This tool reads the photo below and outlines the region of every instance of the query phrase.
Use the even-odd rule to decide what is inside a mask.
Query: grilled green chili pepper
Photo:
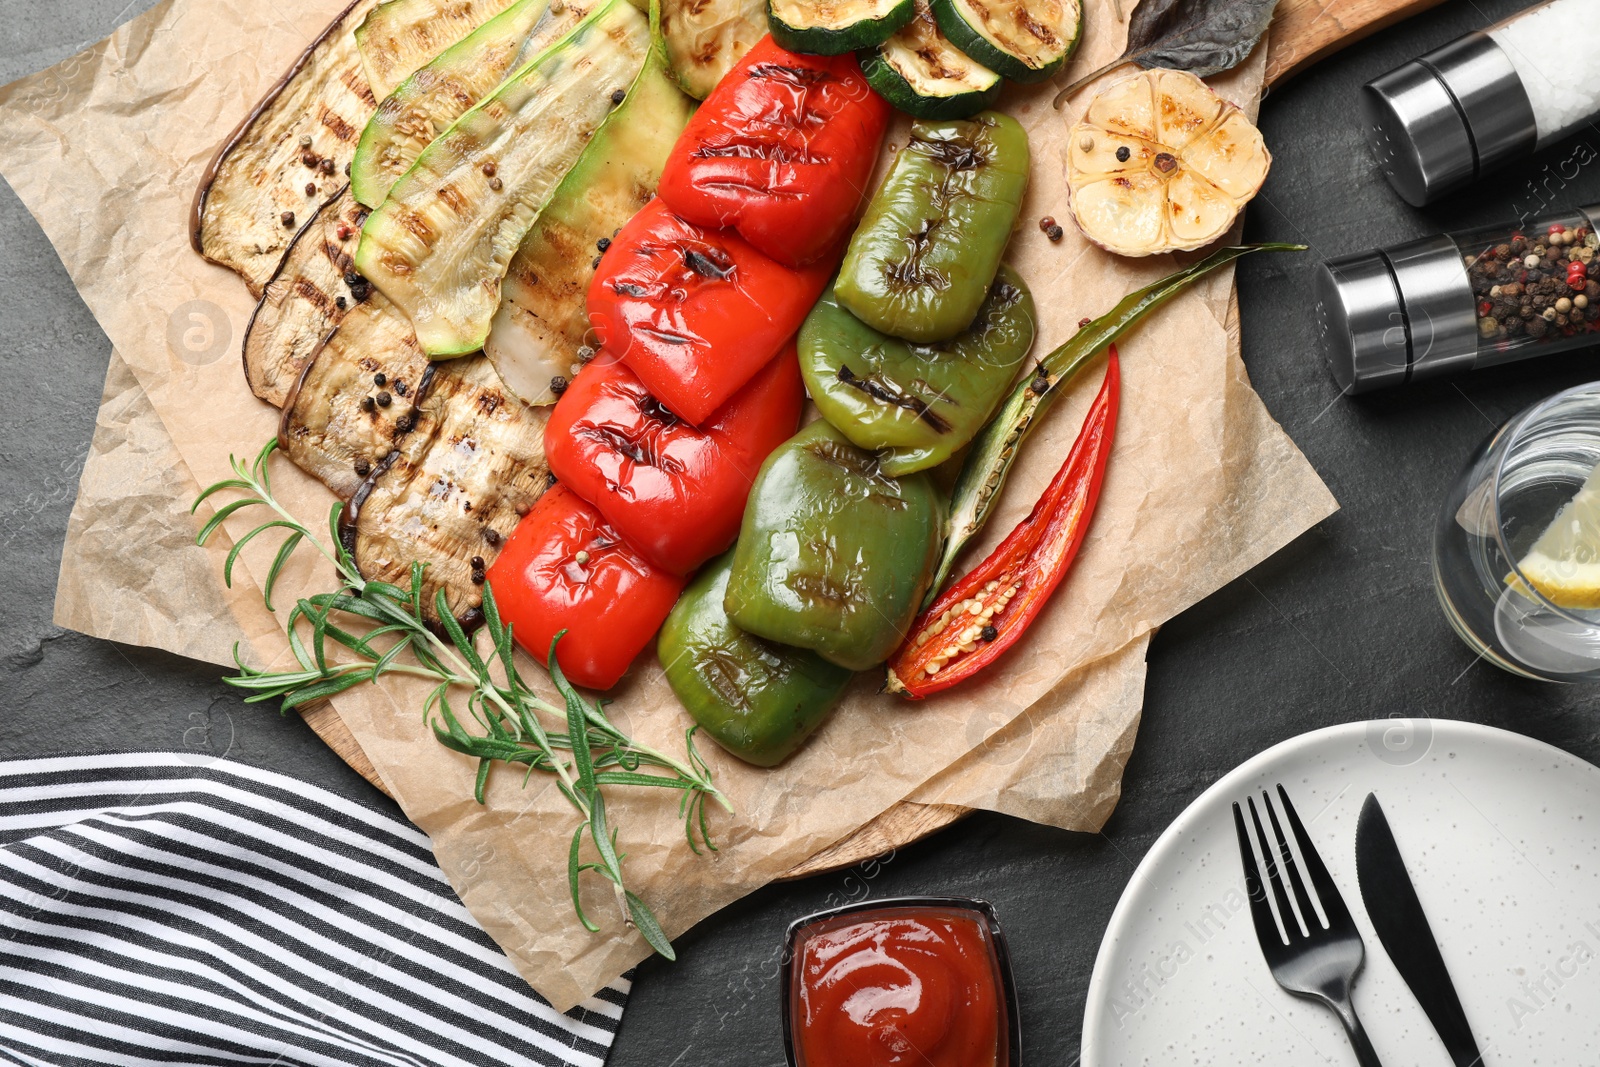
[[[1014,118],[987,110],[967,120],[917,122],[851,240],[835,287],[839,303],[880,332],[924,343],[950,339],[972,324],[991,284],[1020,209],[1030,170],[1027,134]]]
[[[883,662],[901,642],[929,585],[942,543],[945,517],[941,495],[925,473],[895,479],[881,472],[875,456],[856,447],[825,420],[817,420],[772,453],[763,464],[750,495],[733,557],[724,606],[734,626],[769,640],[815,650],[831,662],[859,671]]]
[[[941,589],[962,549],[980,532],[987,521],[1026,438],[1046,409],[1064,392],[1063,384],[1072,381],[1097,355],[1154,310],[1207,275],[1255,251],[1304,251],[1304,245],[1269,243],[1224,248],[1123,298],[1112,310],[1083,326],[1076,334],[1040,360],[1036,374],[1017,384],[993,417],[973,441],[951,494],[948,536],[930,594],[930,600]]]
[[[723,606],[733,554],[728,553],[706,565],[682,595],[665,622],[658,641],[658,655],[669,683],[694,720],[731,754],[756,766],[774,766],[789,756],[820,726],[847,688],[853,672],[825,660],[811,650],[775,644],[737,629],[729,620]]]
[[[968,329],[947,341],[923,346],[878,333],[839,305],[832,289],[825,292],[800,329],[798,344],[802,373],[808,391],[824,417],[860,448],[879,451],[881,471],[895,477],[937,466],[970,441],[993,412],[1031,346],[1035,335],[1035,312],[1032,297],[1016,272],[1002,265],[976,319]]]

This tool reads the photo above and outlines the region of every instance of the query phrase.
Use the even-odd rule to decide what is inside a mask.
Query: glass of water
[[[1477,449],[1445,500],[1435,531],[1433,565],[1435,585],[1443,610],[1456,632],[1477,654],[1510,672],[1535,679],[1565,681],[1600,679],[1600,474],[1600,381],[1558,393],[1513,417]]]

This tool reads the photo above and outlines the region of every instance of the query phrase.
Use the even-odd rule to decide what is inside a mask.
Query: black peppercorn
[[[1030,384],[1031,390],[1037,395],[1043,395],[1050,389],[1050,383],[1048,377],[1040,375],[1034,378]]]
[[[396,420],[396,429],[402,433],[409,433],[415,426],[417,416],[415,410]]]
[[[472,569],[477,570],[483,570],[486,566],[483,557],[475,555],[471,559],[470,561]]]
[[[601,257],[597,256],[592,260],[592,269],[598,269],[600,262]]]
[[[569,383],[565,376],[557,375],[552,378],[549,385],[550,390],[552,394],[558,397],[564,394],[568,387]]]
[[[597,240],[596,245],[597,249],[603,253],[608,250],[611,244],[611,239],[609,238],[603,237]]]
[[[392,402],[392,398],[387,391],[382,391],[377,394],[376,401],[377,405],[384,408],[388,408]]]
[[[322,173],[330,176],[334,174],[336,170],[336,165],[333,160],[326,158],[321,161],[319,168]]]
[[[626,97],[626,92],[622,89],[617,89],[612,92],[610,99],[613,105],[620,105]]]
[[[363,282],[362,276],[354,270],[349,270],[343,276],[343,280],[346,285],[353,288]]]
[[[317,164],[317,160],[315,155],[308,151],[301,154],[301,164],[308,168],[315,168]]]
[[[358,458],[354,463],[354,470],[357,475],[364,478],[370,474],[371,470],[371,464],[366,458]]]
[[[1058,224],[1050,228],[1047,232],[1048,239],[1052,242],[1058,242],[1062,240],[1064,235],[1064,230]]]
[[[484,531],[484,537],[487,543],[492,546],[499,546],[504,538],[495,530],[487,527]]]
[[[315,183],[308,183],[305,187],[305,194],[309,197],[315,195],[317,190]]]
[[[296,221],[296,217],[294,212],[287,211],[282,213],[281,218],[282,225],[285,227],[293,227]]]
[[[1131,150],[1126,146],[1120,146],[1116,152],[1116,159],[1120,162],[1127,162],[1131,156]]]
[[[387,376],[383,372],[379,372],[374,375],[374,385],[381,387],[387,385]]]
[[[394,393],[402,397],[406,396],[408,391],[408,387],[405,381],[401,380],[395,380],[392,387]]]
[[[375,411],[376,407],[375,400],[370,396],[362,398],[361,405],[362,410],[371,413]]]
[[[980,633],[980,637],[986,642],[992,642],[997,638],[998,632],[995,626],[991,625],[985,625]]]

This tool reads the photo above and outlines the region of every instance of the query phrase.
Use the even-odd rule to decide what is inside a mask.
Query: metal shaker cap
[[[1538,130],[1530,98],[1514,66],[1499,45],[1485,33],[1474,32],[1404,65],[1364,86],[1361,97],[1368,141],[1385,176],[1406,201],[1419,208],[1446,193],[1464,187],[1495,166],[1535,150]]]
[[[1440,235],[1388,249],[1365,252],[1328,261],[1321,267],[1316,281],[1317,307],[1324,350],[1331,374],[1346,393],[1365,392],[1473,366],[1478,352],[1477,322],[1472,290],[1456,243]]]

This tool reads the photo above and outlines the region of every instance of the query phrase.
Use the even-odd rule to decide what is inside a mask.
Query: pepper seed
[[[589,563],[591,558],[589,553],[584,550],[579,550],[575,555],[575,561],[580,564],[585,564]]]

